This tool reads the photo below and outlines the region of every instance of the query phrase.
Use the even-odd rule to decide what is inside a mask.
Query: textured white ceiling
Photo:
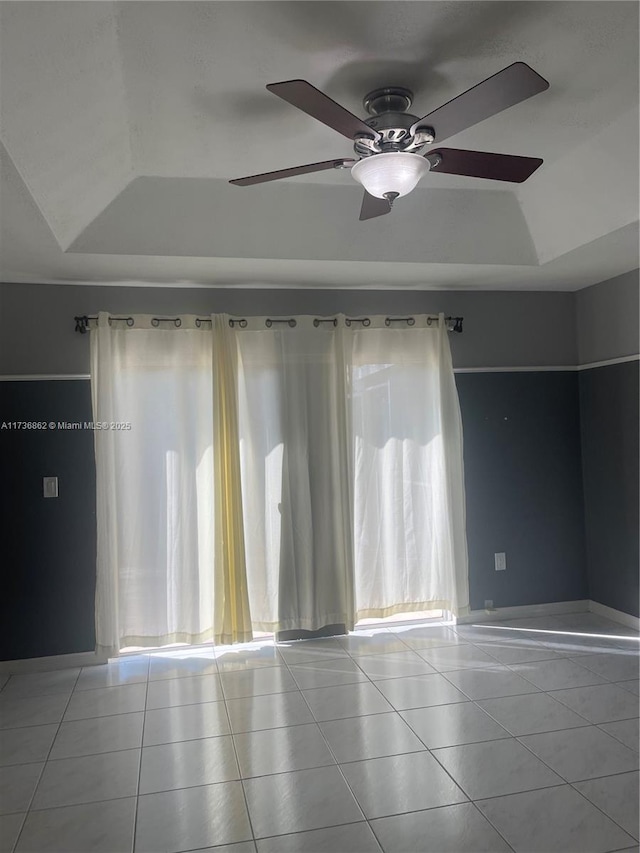
[[[638,172],[638,6],[631,2],[464,2],[401,2],[262,2],[37,2],[0,4],[0,90],[2,153],[2,279],[18,281],[90,281],[276,285],[547,288],[576,289],[637,266]],[[414,194],[399,202],[391,215],[364,223],[357,221],[361,192],[346,171],[327,172],[252,188],[229,187],[229,178],[352,154],[349,141],[264,90],[265,83],[303,77],[361,116],[363,95],[384,84],[409,86],[415,93],[414,113],[423,114],[518,59],[526,62],[550,81],[550,89],[446,141],[447,146],[544,157],[545,163],[524,186],[428,174]]]

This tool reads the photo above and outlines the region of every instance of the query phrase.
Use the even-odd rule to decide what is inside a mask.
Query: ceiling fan
[[[389,87],[375,90],[364,98],[363,105],[369,116],[363,121],[305,80],[292,80],[266,85],[269,91],[353,141],[358,159],[334,159],[231,180],[231,185],[246,186],[331,169],[351,169],[351,174],[365,189],[359,220],[369,219],[391,212],[394,200],[411,192],[427,171],[519,183],[524,182],[544,162],[537,158],[446,148],[427,148],[499,112],[547,89],[550,84],[525,63],[517,61],[421,118],[408,113],[414,94],[407,88]]]

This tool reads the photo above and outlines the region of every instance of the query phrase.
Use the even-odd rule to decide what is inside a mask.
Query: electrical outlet
[[[485,600],[484,605],[485,610],[492,610],[496,609],[494,607],[493,600]]]
[[[501,552],[499,553],[495,553],[494,557],[495,559],[495,571],[502,571],[506,570],[506,552]]]

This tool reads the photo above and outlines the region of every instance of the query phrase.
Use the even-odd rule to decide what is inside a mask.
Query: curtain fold
[[[214,638],[214,591],[213,570],[215,555],[213,466],[212,335],[197,329],[129,328],[102,312],[91,338],[92,391],[95,422],[107,423],[108,428],[95,431],[97,494],[96,641],[98,650],[112,655],[126,647],[154,647],[175,643],[203,643]]]
[[[214,453],[215,535],[215,560],[214,564],[215,600],[214,622],[215,628],[215,643],[226,644],[250,641],[253,636],[247,585],[239,443],[237,378],[237,350],[235,341],[229,327],[229,316],[212,314],[213,349]]]
[[[264,318],[254,318],[248,330],[235,331],[238,350],[243,505],[247,538],[247,569],[254,626],[266,631],[315,631],[332,624],[353,628],[353,553],[349,503],[350,490],[347,449],[345,375],[341,339],[334,326],[315,329],[312,317],[296,317],[296,327],[265,329]]]
[[[352,416],[351,441],[354,451],[354,502],[356,619],[385,618],[400,612],[446,610],[458,615],[468,611],[468,578],[462,472],[462,429],[445,321],[442,314],[437,324],[399,328],[373,327],[349,331],[352,385]]]

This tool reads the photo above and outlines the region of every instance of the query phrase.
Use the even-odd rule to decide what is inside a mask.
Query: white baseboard
[[[589,612],[590,600],[575,600],[573,601],[555,602],[542,604],[497,608],[491,611],[483,610],[475,610],[466,615],[457,619],[457,624],[463,624],[487,621],[504,620],[516,618],[522,618],[580,612]]]
[[[8,661],[0,661],[0,674],[6,675],[35,673],[70,668],[85,667],[107,663],[107,657],[99,655],[95,652],[84,652],[64,655],[59,655]]]
[[[640,630],[640,618],[609,607],[592,600],[589,603],[589,611],[628,627]]]

